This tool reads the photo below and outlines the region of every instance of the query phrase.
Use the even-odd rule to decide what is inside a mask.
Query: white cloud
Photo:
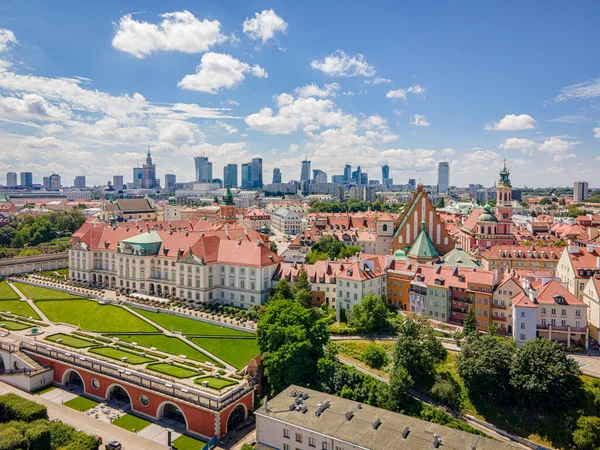
[[[373,78],[375,79],[369,80],[364,80],[364,83],[368,84],[377,85],[377,84],[390,83],[392,82],[392,80],[388,78],[378,77]]]
[[[410,124],[417,126],[426,127],[430,126],[430,122],[428,122],[426,116],[418,114],[414,114],[411,118],[410,120]]]
[[[289,147],[288,152],[290,153],[294,153],[298,151],[299,147],[299,145],[295,144],[291,144]]]
[[[342,93],[343,95],[348,97],[352,97],[354,96],[354,92],[347,90]]]
[[[588,81],[572,84],[562,89],[559,95],[555,99],[555,101],[560,102],[573,99],[582,100],[600,97],[600,76],[599,78],[588,80]]]
[[[237,100],[230,99],[226,99],[228,100],[221,101],[221,105],[234,106],[239,106],[239,102],[235,101]]]
[[[159,141],[170,143],[194,143],[196,139],[196,135],[201,135],[197,126],[198,125],[183,121],[162,121],[158,123]]]
[[[18,43],[14,33],[10,30],[0,28],[0,52],[6,51],[10,46]]]
[[[471,153],[467,153],[463,155],[463,159],[465,162],[480,163],[484,163],[492,161],[498,159],[500,155],[492,151],[485,149],[480,149]]]
[[[513,131],[531,129],[535,128],[537,122],[530,115],[524,114],[516,115],[512,114],[508,114],[498,122],[491,122],[485,125],[485,130],[490,131]]]
[[[393,100],[402,99],[407,99],[408,94],[421,95],[424,93],[424,88],[419,85],[415,85],[410,87],[406,89],[390,90],[386,95],[386,97]]]
[[[247,72],[259,78],[265,78],[269,76],[264,69],[257,65],[252,66],[229,55],[210,52],[203,55],[200,63],[195,74],[187,74],[177,85],[184,89],[205,92],[213,94],[217,93],[222,89],[230,89],[236,86],[244,80]]]
[[[453,148],[446,148],[441,151],[441,155],[444,157],[447,157],[454,156],[456,152],[455,151]]]
[[[374,67],[368,64],[364,56],[360,53],[353,56],[347,54],[342,50],[338,50],[321,60],[315,60],[311,62],[311,67],[316,70],[319,70],[330,76],[342,76],[351,77],[355,76],[370,77],[374,77],[376,72]]]
[[[253,40],[260,40],[264,43],[273,38],[277,32],[286,33],[288,25],[286,22],[272,10],[264,10],[260,13],[255,13],[254,19],[246,18],[243,23],[243,32]]]
[[[10,97],[4,97],[0,96],[0,117],[9,117],[19,119],[38,119],[43,121],[64,120],[70,117],[70,113],[69,108],[64,105],[56,107],[38,94],[25,94],[22,98]]]
[[[239,39],[233,32],[230,34],[229,41],[232,46],[237,47],[241,43],[241,39]]]
[[[600,139],[600,127],[595,127],[593,131],[594,131],[594,137]]]
[[[554,161],[562,161],[562,160],[574,158],[576,156],[571,152],[574,146],[581,142],[575,141],[567,141],[558,137],[551,137],[538,145],[538,150],[544,152],[554,155]]]
[[[124,15],[116,26],[116,33],[112,42],[113,47],[120,51],[128,53],[138,58],[143,58],[156,51],[177,51],[187,53],[197,53],[206,52],[212,47],[226,41],[227,37],[220,32],[220,21],[199,20],[191,13],[187,11],[162,14],[163,21],[159,24],[139,21],[132,18],[131,14]]]
[[[238,129],[231,125],[225,122],[220,121],[216,123],[218,124],[217,125],[222,128],[228,133],[230,134],[234,134],[238,133]]]
[[[330,97],[334,97],[338,94],[335,93],[340,89],[340,85],[337,83],[324,84],[326,85],[322,88],[314,83],[302,87],[296,88],[294,92],[301,97],[318,97],[323,98]]]
[[[532,151],[536,149],[537,145],[535,141],[529,139],[521,138],[508,138],[498,147],[505,149],[515,149],[523,151],[527,153]]]

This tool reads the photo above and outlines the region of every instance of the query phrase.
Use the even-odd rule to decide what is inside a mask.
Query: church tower
[[[227,187],[225,195],[223,197],[223,202],[219,205],[220,209],[220,221],[228,223],[236,223],[237,221],[236,212],[237,214],[237,209],[234,201],[233,196],[229,187]]]
[[[496,216],[499,222],[497,230],[498,234],[512,234],[512,186],[509,177],[510,173],[506,166],[506,161],[505,159],[503,169],[499,172],[500,178],[496,188]]]

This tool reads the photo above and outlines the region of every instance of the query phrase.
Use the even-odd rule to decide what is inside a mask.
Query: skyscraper
[[[414,191],[416,188],[416,179],[409,179],[408,182],[408,186],[409,190]]]
[[[138,190],[141,186],[142,182],[143,172],[142,168],[138,167],[134,167],[133,170],[133,188]]]
[[[448,162],[439,162],[438,167],[438,183],[437,185],[438,193],[447,193],[449,189],[449,184],[450,168]]]
[[[223,169],[223,179],[224,187],[230,187],[230,188],[238,186],[238,168],[237,164],[226,164]]]
[[[52,190],[56,191],[60,190],[61,186],[61,178],[59,174],[53,173],[55,174],[50,175],[49,180],[49,189]]]
[[[273,177],[272,182],[273,184],[277,184],[281,183],[281,172],[279,168],[274,168],[273,171]]]
[[[175,184],[176,184],[176,175],[174,174],[165,174],[165,188],[170,191],[173,189]]]
[[[316,183],[327,183],[327,173],[319,169],[314,169],[313,172],[313,182]]]
[[[350,180],[360,186],[362,184],[368,184],[363,182],[364,178],[360,166],[357,166],[356,170],[352,173],[352,180]]]
[[[6,185],[9,187],[16,186],[17,184],[17,174],[14,172],[8,172],[6,175]]]
[[[301,166],[301,175],[300,182],[304,181],[308,182],[310,180],[311,166],[311,162],[306,159],[302,161]]]
[[[23,186],[28,187],[32,187],[33,185],[33,176],[32,172],[21,172],[20,175],[20,184]]]
[[[42,186],[43,188],[49,190],[50,188],[50,178],[49,176],[45,176],[43,177]]]
[[[82,189],[86,187],[86,177],[82,175],[78,176],[76,176],[74,180],[74,188]]]
[[[156,179],[156,166],[153,164],[149,146],[146,161],[142,168],[142,175],[141,184],[140,188],[145,189],[154,189],[160,187],[160,183],[158,179]]]
[[[383,185],[387,185],[390,183],[388,182],[389,176],[389,167],[387,164],[381,166],[382,172],[382,183]]]
[[[344,179],[345,180],[343,180],[345,184],[349,184],[352,180],[352,172],[351,165],[349,164],[345,164],[344,169],[344,176],[343,174]]]
[[[574,183],[573,196],[573,200],[576,202],[581,202],[586,200],[589,198],[588,187],[588,181],[578,181]]]
[[[241,169],[241,182],[242,180],[241,186],[242,188],[247,189],[252,187],[252,170],[251,163],[243,163]]]
[[[262,189],[263,187],[263,175],[262,162],[262,158],[253,158],[251,162],[251,179],[253,188]]]
[[[124,179],[123,175],[114,175],[113,178],[113,185],[115,190],[122,190],[124,185]]]
[[[195,166],[196,172],[196,182],[211,182],[213,178],[212,169],[212,163],[208,161],[208,157],[200,156],[202,157],[194,157]]]

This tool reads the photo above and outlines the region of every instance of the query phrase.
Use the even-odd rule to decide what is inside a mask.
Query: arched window
[[[384,224],[382,227],[382,231],[387,232],[388,228],[387,224]]]

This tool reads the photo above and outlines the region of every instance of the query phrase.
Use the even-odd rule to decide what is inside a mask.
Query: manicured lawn
[[[46,300],[35,303],[49,319],[54,322],[61,322],[77,326],[84,330],[96,332],[154,332],[158,331],[155,327],[121,307],[107,304],[103,305],[96,301],[80,299],[81,300]]]
[[[120,427],[132,432],[138,432],[143,429],[150,425],[152,422],[149,421],[130,414],[125,414],[125,415],[113,421],[112,424]]]
[[[31,307],[27,302],[18,300],[0,300],[0,311],[4,311],[12,313],[16,315],[27,317],[31,317],[38,320],[42,320],[39,316]]]
[[[62,340],[61,344],[64,345],[75,348],[83,348],[90,347],[96,345],[96,344],[80,338],[72,336],[66,334],[59,333],[48,336],[44,339],[55,343],[58,339]]]
[[[260,350],[256,339],[224,338],[211,338],[203,337],[201,338],[190,338],[193,342],[240,370],[245,367],[248,361],[260,353]]]
[[[2,281],[1,283],[0,281],[0,300],[17,300],[20,298],[18,294],[10,287],[6,281]]]
[[[83,412],[95,407],[100,403],[81,396],[75,398],[64,403],[64,405],[76,410]]]
[[[29,298],[36,300],[45,300],[68,299],[79,299],[83,297],[73,295],[63,291],[41,287],[22,283],[14,283],[14,284],[20,292]]]
[[[208,323],[164,313],[159,313],[151,312],[141,309],[136,309],[136,311],[152,321],[171,331],[180,331],[186,335],[209,336],[238,336],[249,337],[253,336],[252,334]]]
[[[122,340],[128,342],[135,342],[141,346],[149,348],[154,347],[160,351],[177,356],[182,355],[186,355],[187,358],[201,363],[208,362],[216,364],[216,361],[210,357],[192,347],[177,337],[169,337],[161,334],[159,335],[128,335],[116,334],[109,337],[117,337]]]
[[[174,449],[179,450],[201,450],[207,442],[185,435],[181,435],[180,437],[176,439],[172,442]]]
[[[10,321],[0,321],[0,327],[11,331],[18,331],[33,327],[31,326],[33,325],[25,325],[23,324]]]
[[[50,385],[48,385],[33,392],[33,394],[37,395],[41,395],[56,389],[56,386]]]
[[[195,379],[194,382],[197,384],[202,385],[202,382],[208,381],[208,387],[218,390],[220,390],[226,387],[234,385],[239,383],[232,380],[224,378],[218,378],[211,376],[206,376],[208,377],[203,377]]]
[[[124,357],[127,357],[127,362],[131,364],[141,364],[149,362],[155,361],[153,358],[145,357],[135,353],[121,349],[117,349],[109,347],[97,347],[89,350],[89,352],[107,357],[112,359],[119,360]]]
[[[178,378],[188,378],[193,376],[198,375],[198,372],[177,364],[171,365],[160,362],[162,363],[150,364],[145,367],[150,370],[172,376]]]

